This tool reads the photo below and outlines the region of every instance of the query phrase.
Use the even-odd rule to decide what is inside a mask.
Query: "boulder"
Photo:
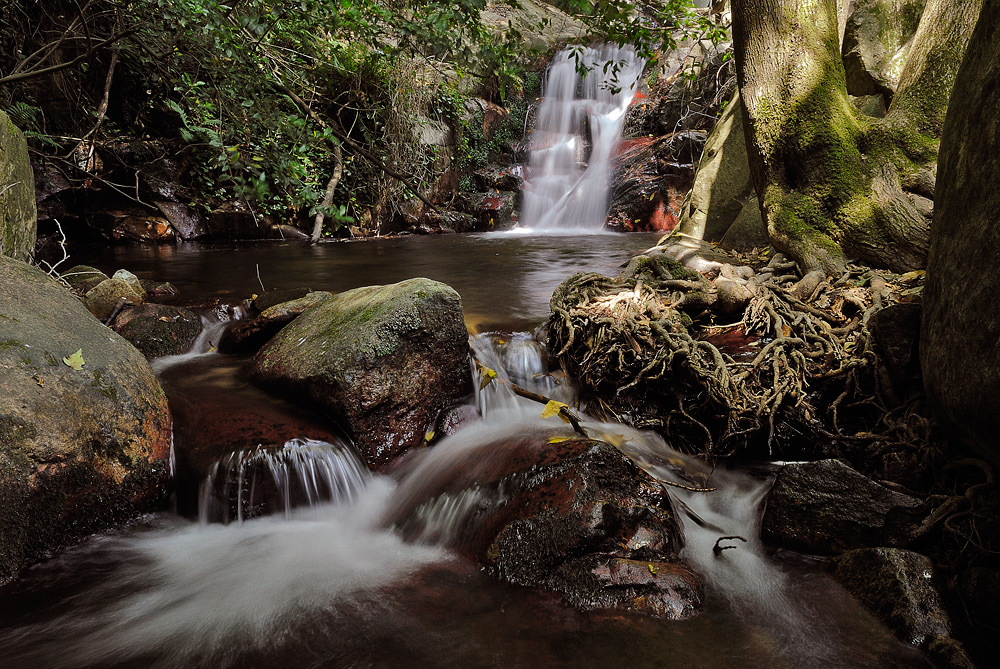
[[[920,500],[882,486],[862,475],[840,460],[821,460],[813,462],[787,464],[780,471],[772,488],[762,522],[762,534],[766,540],[792,550],[816,554],[834,554],[856,548],[881,545],[898,546],[906,543],[915,524],[914,516],[922,506]]]
[[[355,441],[369,465],[383,468],[393,457],[421,443],[441,412],[471,391],[468,357],[468,337],[458,293],[446,285],[422,277],[387,286],[371,286],[341,293],[312,308],[285,327],[250,361],[248,372],[256,383],[294,398],[313,402],[339,421]]]
[[[103,320],[109,317],[124,299],[124,304],[138,305],[145,302],[144,294],[138,293],[126,280],[113,278],[103,281],[86,293],[83,298],[83,305],[97,318]]]
[[[116,317],[112,326],[114,330],[131,343],[148,359],[185,353],[191,349],[202,329],[201,318],[191,310],[160,304],[144,304],[124,307]]]
[[[672,134],[659,139],[644,137],[624,140],[618,149],[611,181],[613,195],[609,211],[609,226],[628,231],[671,231],[676,226],[685,194],[690,187],[693,173],[689,165],[678,162],[693,151],[692,146],[704,141],[703,133],[693,131]]]
[[[85,265],[77,265],[66,271],[60,275],[63,280],[68,283],[73,290],[78,294],[83,295],[96,286],[109,278],[105,273],[93,267]]]
[[[755,194],[748,161],[740,96],[737,90],[729,102],[708,138],[690,190],[682,205],[678,226],[678,231],[695,238],[714,242],[722,238]]]
[[[855,597],[903,641],[927,650],[941,667],[973,667],[971,662],[958,642],[951,638],[951,623],[934,582],[934,569],[931,559],[914,552],[900,549],[879,547],[853,550],[830,560],[828,566],[837,580]]]
[[[10,120],[5,112],[0,111],[0,255],[26,261],[33,255],[36,238],[36,210],[33,172],[29,160],[25,138]]]
[[[66,288],[30,265],[0,257],[0,375],[0,581],[55,548],[141,512],[164,507],[168,491],[171,424],[166,399],[145,358],[125,340],[99,323]]]
[[[275,304],[265,309],[256,317],[238,321],[223,334],[218,347],[222,353],[255,353],[286,325],[310,308],[322,303],[334,295],[325,291],[316,291],[307,293],[299,298]],[[265,304],[271,301],[258,298],[254,301],[254,305]]]
[[[934,189],[934,214],[924,289],[919,353],[927,401],[939,423],[955,442],[963,442],[996,469],[1000,469],[1000,358],[1000,312],[995,303],[1000,290],[1000,269],[994,261],[996,247],[1000,247],[1000,226],[996,225],[1000,202],[1000,117],[994,112],[1000,105],[1000,4],[986,2],[955,82],[952,99],[964,103],[950,105],[941,140],[937,183]],[[979,267],[972,282],[964,268]]]
[[[911,40],[919,24],[927,0],[858,0],[847,21],[842,43],[842,56],[847,82],[848,93],[855,96],[879,94],[890,100],[897,87],[910,50]]]
[[[663,487],[612,446],[602,441],[546,435],[537,431],[494,436],[498,427],[481,423],[424,453],[393,499],[397,525],[408,538],[436,537],[469,554],[496,578],[515,584],[559,592],[566,602],[582,610],[618,609],[671,619],[685,619],[698,611],[703,600],[702,583],[673,552],[680,539]],[[440,523],[447,508],[450,526]],[[462,435],[478,432],[469,441]],[[457,457],[455,447],[467,449]]]

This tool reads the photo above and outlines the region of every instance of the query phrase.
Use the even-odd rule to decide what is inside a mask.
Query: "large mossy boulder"
[[[15,260],[0,257],[0,499],[0,581],[49,551],[147,510],[162,508],[168,492],[171,425],[166,398],[145,358],[128,342],[99,323],[67,289],[35,268]]]
[[[0,110],[0,255],[27,261],[32,256],[36,239],[36,209],[33,172],[30,165],[25,138],[4,112]]]
[[[471,391],[468,355],[468,337],[459,294],[446,285],[428,279],[418,278],[387,286],[370,286],[341,293],[306,311],[278,333],[250,362],[249,373],[254,382],[297,400],[305,400],[322,408],[346,429],[370,466],[379,468],[404,451],[423,442],[426,432],[432,429],[439,414]]]

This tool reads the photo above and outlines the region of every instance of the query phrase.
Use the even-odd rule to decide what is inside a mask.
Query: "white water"
[[[598,48],[574,48],[563,50],[550,64],[535,126],[530,139],[531,154],[529,175],[524,187],[524,200],[520,222],[521,227],[537,231],[598,231],[603,228],[610,203],[609,187],[612,157],[620,139],[627,109],[636,92],[644,64],[630,47],[605,46]],[[582,77],[578,66],[587,71]]]
[[[206,356],[215,355],[219,340],[232,320],[238,320],[244,316],[242,307],[237,306],[227,308],[221,307],[205,311],[200,314],[202,329],[191,346],[190,350],[182,354],[166,356],[154,359],[151,364],[154,371],[158,375],[168,368],[192,360]]]

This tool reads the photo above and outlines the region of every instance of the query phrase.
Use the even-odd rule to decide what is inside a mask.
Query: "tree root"
[[[659,425],[676,443],[679,432],[688,449],[713,457],[732,455],[763,431],[768,454],[773,456],[780,425],[791,417],[832,438],[850,438],[858,429],[855,421],[845,425],[843,416],[864,413],[865,407],[884,417],[888,412],[873,380],[877,361],[867,322],[892,294],[884,278],[853,266],[838,279],[780,274],[790,269],[779,256],[753,277],[723,265],[715,281],[684,268],[663,256],[651,252],[633,259],[618,277],[579,273],[566,280],[553,295],[548,330],[548,345],[567,373],[579,380],[586,396],[606,400],[595,404],[620,420],[625,414],[634,424]],[[752,359],[731,356],[699,336],[708,320],[720,312],[719,286],[724,280],[739,283],[750,297],[737,327],[760,347]]]

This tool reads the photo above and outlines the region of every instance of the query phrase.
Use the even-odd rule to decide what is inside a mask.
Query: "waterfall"
[[[531,154],[529,176],[524,185],[524,200],[520,222],[522,227],[534,230],[599,230],[603,228],[610,203],[609,187],[612,157],[620,139],[627,109],[636,92],[644,64],[630,47],[605,46],[598,48],[569,48],[560,53],[550,64],[536,123],[530,142]]]
[[[343,504],[353,502],[372,477],[352,447],[345,443],[332,444],[327,442],[296,438],[277,448],[256,447],[235,451],[214,462],[201,485],[199,513],[202,522],[241,522],[246,519],[281,511],[288,518],[293,507],[302,505],[313,506],[322,503]]]

